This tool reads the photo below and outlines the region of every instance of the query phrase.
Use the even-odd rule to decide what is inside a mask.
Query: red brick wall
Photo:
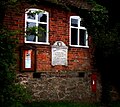
[[[66,10],[51,6],[47,6],[39,5],[37,8],[44,10],[48,12],[49,12],[49,18],[50,16],[49,23],[49,31],[50,29],[49,35],[49,39],[50,45],[34,45],[37,47],[36,58],[36,62],[37,66],[36,70],[39,72],[44,71],[61,71],[59,70],[66,71],[87,71],[92,70],[92,62],[91,47],[87,48],[80,48],[70,47],[69,44],[69,20],[70,16],[76,14],[74,13]],[[6,12],[5,23],[11,30],[19,30],[23,31],[15,37],[19,38],[19,41],[20,45],[22,45],[24,42],[24,29],[25,21],[24,23],[25,17],[25,9],[31,7],[30,5],[25,5],[25,2],[24,4],[18,5],[16,9],[9,9],[7,13]],[[61,65],[56,66],[52,66],[51,63],[51,46],[57,41],[63,41],[68,47],[68,66],[59,66]]]

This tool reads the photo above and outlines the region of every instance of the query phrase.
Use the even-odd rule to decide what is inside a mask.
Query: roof
[[[44,1],[57,4],[60,5],[64,5],[69,7],[73,7],[82,9],[86,9],[90,10],[92,6],[92,5],[85,0],[42,0]]]

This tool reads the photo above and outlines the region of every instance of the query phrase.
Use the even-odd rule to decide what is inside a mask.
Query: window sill
[[[41,42],[33,42],[25,41],[25,43],[36,44],[46,45],[50,45],[50,43],[48,41],[47,43]]]
[[[82,48],[89,48],[89,46],[85,46],[75,45],[70,45],[71,47]]]

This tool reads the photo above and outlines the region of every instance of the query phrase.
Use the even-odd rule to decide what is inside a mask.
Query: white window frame
[[[81,19],[79,16],[70,16],[70,39],[69,37],[70,41],[69,39],[69,45],[73,47],[82,47],[89,48],[88,43],[88,36],[87,29],[84,27],[80,25]],[[77,34],[78,32],[78,36],[77,43],[79,44],[75,45],[72,45],[71,42],[71,35],[72,37],[71,32],[71,28],[74,28],[78,30]],[[85,44],[87,45],[80,45],[80,29],[86,30],[85,34],[86,32],[86,40]],[[72,26],[71,21],[71,19],[77,19],[78,21],[78,27]]]
[[[38,42],[38,36],[36,36],[36,41],[27,41],[25,36],[25,38],[24,41],[25,39],[25,43],[29,43],[38,44],[49,44],[47,45],[51,44],[49,42],[49,32],[48,34],[49,30],[49,13],[45,11],[40,9],[30,8],[31,9],[27,9],[25,12],[25,32],[27,27],[27,22],[32,22],[36,23],[37,28],[38,26],[38,24],[46,24],[47,25],[46,32],[46,42]],[[44,12],[42,13],[47,15],[47,22],[39,22],[38,20],[38,16],[36,13],[35,17],[36,19],[35,20],[29,19],[27,19],[27,13],[30,11],[39,11]],[[25,35],[26,35],[26,34],[25,33]]]

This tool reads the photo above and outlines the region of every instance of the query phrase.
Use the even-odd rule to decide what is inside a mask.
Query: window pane
[[[71,45],[78,45],[77,41],[78,39],[78,29],[72,28],[71,29]]]
[[[31,11],[27,13],[27,19],[31,19],[35,20],[35,15],[37,14],[33,14]]]
[[[71,26],[78,27],[78,19],[71,19]]]
[[[80,29],[80,45],[86,46],[86,30]]]
[[[26,39],[28,41],[35,41],[36,39],[35,35],[36,31],[36,30],[31,27],[33,27],[37,24],[32,22],[27,22],[27,28],[26,32],[27,36]]]
[[[38,28],[39,27],[38,35],[39,34],[38,38],[38,42],[46,42],[47,36],[47,31],[46,33],[47,29],[47,25],[45,24],[39,24]]]
[[[47,22],[47,15],[45,14],[39,13],[38,16],[38,21],[43,22]]]
[[[36,23],[32,22],[27,22],[27,28],[30,27],[36,26]]]

